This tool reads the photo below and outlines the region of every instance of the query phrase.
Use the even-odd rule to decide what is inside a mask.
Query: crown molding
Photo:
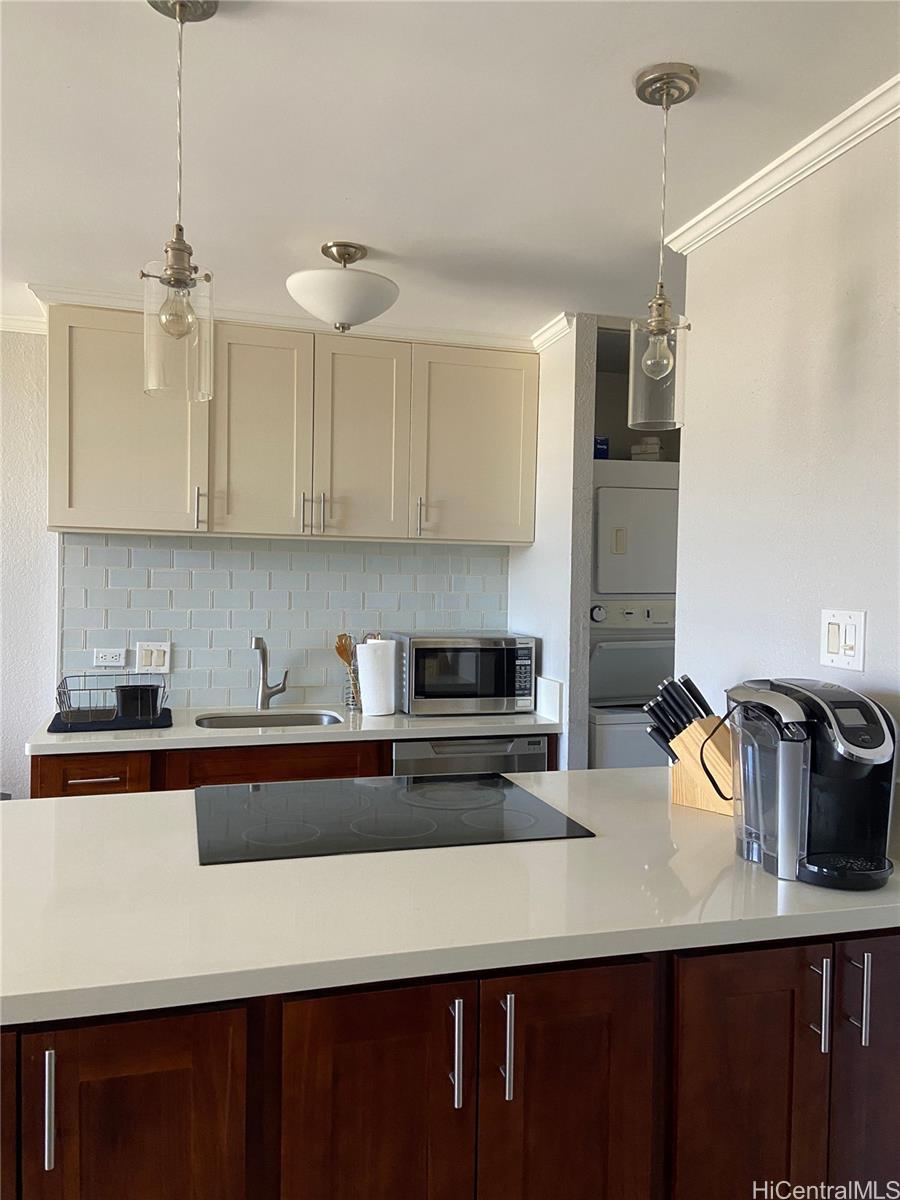
[[[531,347],[539,353],[546,349],[557,341],[564,337],[574,327],[575,314],[571,312],[562,312],[534,333],[530,339]]]
[[[46,316],[21,316],[0,314],[0,332],[38,334],[45,335],[47,331],[47,323]]]
[[[900,75],[896,75],[790,149],[670,235],[665,244],[674,251],[687,255],[895,120],[900,116]]]
[[[526,336],[517,336],[460,330],[400,327],[371,322],[344,336],[350,337],[357,336],[446,345],[457,345],[506,350],[533,351],[532,340]],[[136,311],[143,311],[140,299],[133,294],[82,290],[30,282],[28,287],[45,309],[52,304],[73,304]],[[312,320],[294,319],[287,315],[221,307],[217,305],[215,309],[215,322],[230,322],[310,332],[334,332],[325,323]]]

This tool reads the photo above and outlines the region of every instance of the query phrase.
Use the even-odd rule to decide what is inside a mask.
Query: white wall
[[[682,447],[676,658],[678,670],[690,672],[719,708],[724,687],[752,675],[792,675],[829,679],[880,697],[900,718],[900,354],[898,332],[900,202],[897,124],[875,134],[695,251],[688,259],[687,311],[693,324]],[[863,673],[831,670],[818,664],[820,608],[868,609],[866,669]]]
[[[509,562],[509,630],[539,636],[542,643],[541,673],[564,684],[563,708],[566,728],[560,740],[560,765],[579,769],[587,764],[588,702],[588,609],[590,594],[591,489],[596,355],[596,317],[578,314],[568,334],[541,353],[535,541],[530,547],[511,547]]]
[[[46,338],[38,334],[0,333],[0,788],[22,798],[29,795],[28,764],[22,747],[38,722],[52,711],[57,667],[58,537],[46,531]]]

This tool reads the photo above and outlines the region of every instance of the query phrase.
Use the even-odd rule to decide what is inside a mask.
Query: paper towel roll
[[[360,643],[356,650],[363,715],[389,715],[395,713],[396,677],[396,641],[384,639]]]

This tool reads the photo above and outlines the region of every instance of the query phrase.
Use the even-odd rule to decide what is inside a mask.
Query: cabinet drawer
[[[34,798],[73,795],[146,791],[150,789],[150,752],[124,752],[120,753],[39,756],[32,759],[31,793]]]

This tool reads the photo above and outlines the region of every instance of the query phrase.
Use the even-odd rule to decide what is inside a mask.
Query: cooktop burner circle
[[[445,784],[435,783],[426,785],[413,785],[406,796],[401,797],[402,801],[411,807],[448,811],[478,809],[502,803],[503,791],[476,782],[462,790],[458,784]]]
[[[382,839],[396,840],[423,837],[435,831],[438,827],[437,823],[428,817],[413,813],[377,813],[361,817],[351,823],[350,828],[361,836]]]
[[[315,826],[302,821],[276,818],[271,818],[266,822],[256,825],[242,832],[242,838],[245,843],[251,846],[286,849],[290,847],[303,845],[320,837],[321,831]]]
[[[517,832],[531,827],[536,824],[537,818],[532,814],[500,805],[489,808],[485,808],[464,814],[462,818],[463,823],[477,829],[492,832]]]

